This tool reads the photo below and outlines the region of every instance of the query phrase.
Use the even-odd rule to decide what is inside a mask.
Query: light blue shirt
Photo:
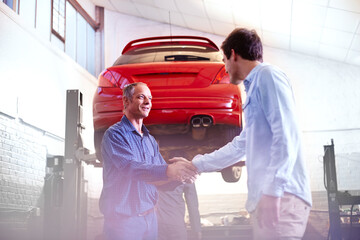
[[[209,154],[202,155],[198,155],[193,159],[193,163],[197,168],[199,172],[210,172],[219,170],[232,165],[246,157],[246,165],[248,176],[247,184],[248,186],[248,199],[246,205],[248,212],[254,211],[260,199],[263,194],[280,197],[286,192],[293,194],[302,199],[311,206],[312,202],[309,180],[303,158],[301,147],[301,134],[299,129],[296,115],[294,98],[290,83],[286,75],[279,69],[266,63],[262,63],[253,68],[244,81],[245,89],[247,93],[246,101],[243,105],[245,120],[244,128],[240,135],[236,137],[225,146]]]

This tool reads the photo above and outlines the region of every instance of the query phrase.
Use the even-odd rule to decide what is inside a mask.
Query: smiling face
[[[152,106],[151,99],[152,101],[152,96],[149,88],[144,84],[139,84],[134,87],[134,93],[131,99],[126,98],[124,99],[125,109],[126,116],[130,119],[138,120],[147,117],[149,114]]]

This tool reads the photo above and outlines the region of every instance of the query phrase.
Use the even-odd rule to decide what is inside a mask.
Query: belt
[[[149,214],[154,211],[154,208],[152,208],[144,212],[138,214],[137,216],[142,217],[140,216],[145,216]]]

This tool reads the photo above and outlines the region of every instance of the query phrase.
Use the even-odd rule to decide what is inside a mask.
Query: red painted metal
[[[209,39],[204,37],[194,36],[161,36],[157,37],[154,37],[138,39],[132,41],[127,44],[124,48],[122,52],[123,55],[133,49],[152,46],[167,45],[193,45],[204,46],[212,48],[218,51],[219,49],[216,44]]]
[[[93,118],[95,131],[107,128],[122,118],[122,89],[126,84],[134,82],[145,82],[149,87],[153,96],[153,106],[149,117],[145,119],[144,123],[148,125],[169,124],[189,124],[192,117],[196,115],[207,115],[213,117],[213,124],[223,124],[241,127],[241,95],[239,87],[229,83],[229,78],[225,71],[224,64],[220,62],[198,61],[166,61],[164,62],[154,62],[127,64],[109,67],[100,74],[98,87],[93,99]],[[177,36],[173,37],[160,37],[148,38],[131,41],[123,50],[123,55],[137,48],[152,46],[158,44],[179,44],[205,46],[212,49],[210,51],[219,51],[216,45],[208,39],[201,37]],[[186,38],[190,39],[188,41],[182,40]]]

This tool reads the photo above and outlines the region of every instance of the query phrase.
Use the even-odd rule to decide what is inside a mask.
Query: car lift
[[[47,156],[47,168],[44,186],[44,239],[65,240],[63,239],[76,240],[86,240],[87,218],[87,182],[84,178],[84,163],[96,166],[101,165],[94,154],[89,154],[88,149],[84,148],[81,134],[84,127],[82,122],[83,114],[83,94],[78,90],[67,90],[66,107],[65,151],[65,156]]]
[[[359,216],[353,216],[352,213],[353,206],[360,203],[360,196],[351,196],[347,191],[343,192],[338,191],[337,182],[336,169],[334,147],[333,138],[331,141],[331,145],[324,145],[324,155],[323,159],[324,169],[324,181],[325,187],[327,191],[330,226],[328,239],[334,240],[353,239],[360,239],[359,230],[354,228],[353,223],[353,218]],[[340,205],[351,205],[351,215],[340,215]],[[341,218],[350,216],[350,228],[348,229],[341,225]]]

